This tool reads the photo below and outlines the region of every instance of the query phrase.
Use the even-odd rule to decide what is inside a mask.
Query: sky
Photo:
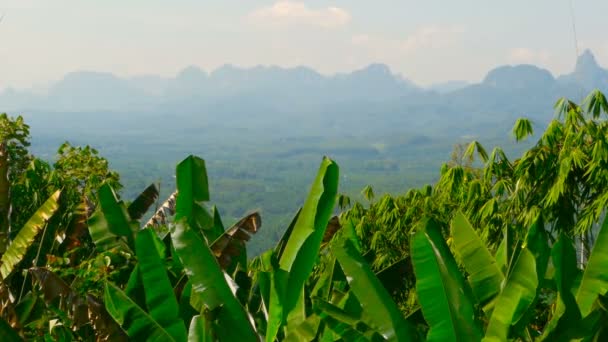
[[[224,64],[248,67],[257,65],[308,66],[324,74],[353,71],[372,63],[386,63],[393,71],[422,86],[451,80],[479,81],[491,69],[501,64],[535,63],[557,75],[573,70],[577,50],[592,49],[600,65],[608,65],[608,19],[608,0],[521,0],[499,1],[477,0],[352,0],[348,1],[224,0],[134,0],[126,1],[114,0],[94,1],[70,0],[0,0],[0,89],[7,87],[21,88],[42,87],[60,79],[68,72],[85,70],[110,72],[123,77],[146,74],[155,74],[170,77],[192,64],[210,72]],[[572,14],[578,39],[574,40]]]

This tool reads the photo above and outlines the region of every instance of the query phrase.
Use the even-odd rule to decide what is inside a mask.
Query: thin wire
[[[575,14],[574,9],[574,5],[573,0],[569,0],[570,8],[571,20],[572,26],[574,43],[576,55],[576,58],[580,57],[579,56],[579,46],[577,37],[576,24]]]
[[[575,55],[575,61],[577,62],[580,55],[579,46],[576,27],[576,20],[574,6],[574,0],[569,0],[571,20],[573,35],[574,45],[576,57]],[[584,93],[584,88],[583,81],[579,73],[575,73],[575,78],[576,76],[579,86],[579,95],[580,103],[584,98],[585,94]]]

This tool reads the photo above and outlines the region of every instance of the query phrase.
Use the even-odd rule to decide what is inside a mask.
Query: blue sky
[[[393,71],[423,85],[450,80],[480,81],[489,69],[504,64],[535,63],[557,74],[571,71],[576,60],[569,0],[528,0],[494,1],[470,0],[448,1],[431,0],[275,1],[249,0],[187,1],[133,0],[129,1],[35,0],[0,0],[0,14],[5,14],[0,26],[0,89],[9,86],[20,88],[45,85],[71,71],[82,70],[108,71],[123,76],[153,73],[171,77],[188,65],[196,65],[209,71],[227,63],[240,66],[267,65],[293,66],[306,65],[326,74],[353,70],[374,62],[387,63]],[[579,49],[592,48],[600,64],[608,65],[608,19],[608,0],[573,0]]]

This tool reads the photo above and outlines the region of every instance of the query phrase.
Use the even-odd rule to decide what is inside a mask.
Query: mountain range
[[[104,125],[112,118],[127,126],[156,129],[158,120],[164,121],[163,129],[180,129],[183,125],[170,122],[169,118],[185,119],[190,130],[205,127],[246,128],[256,132],[275,132],[277,136],[344,135],[385,135],[407,133],[462,135],[478,134],[480,130],[500,134],[516,117],[527,116],[542,123],[549,122],[552,105],[559,97],[569,97],[577,101],[595,87],[608,92],[608,71],[599,65],[591,51],[587,50],[579,57],[572,73],[555,77],[549,71],[533,65],[500,66],[490,71],[481,82],[473,84],[455,81],[424,88],[393,72],[385,64],[373,64],[354,72],[325,76],[307,67],[285,68],[260,66],[247,69],[226,65],[208,73],[195,66],[189,66],[171,78],[150,75],[122,78],[109,73],[82,71],[69,73],[42,93],[24,90],[5,89],[0,95],[0,110],[14,114],[23,113],[28,121],[46,128],[67,128],[57,121],[70,120],[72,129],[81,127],[86,130],[93,123]]]

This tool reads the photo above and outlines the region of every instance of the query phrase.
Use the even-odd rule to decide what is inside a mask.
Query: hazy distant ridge
[[[226,65],[208,73],[195,66],[189,66],[172,78],[149,75],[121,78],[109,73],[82,71],[69,73],[61,80],[50,86],[46,95],[40,95],[32,92],[7,89],[0,94],[0,102],[5,110],[19,110],[38,109],[58,111],[143,110],[162,104],[189,101],[211,101],[237,97],[273,97],[282,102],[304,97],[310,102],[340,102],[364,98],[370,101],[377,102],[423,93],[435,92],[447,95],[461,90],[466,94],[482,87],[516,90],[520,89],[537,90],[550,88],[567,95],[575,89],[586,91],[595,88],[608,89],[608,71],[599,66],[592,53],[588,49],[580,57],[573,72],[556,78],[547,70],[531,65],[502,66],[491,70],[480,84],[470,84],[460,81],[450,81],[423,89],[400,75],[395,75],[385,64],[372,64],[365,68],[348,73],[325,76],[309,68],[303,67],[290,68],[268,67],[239,68],[231,65]]]

